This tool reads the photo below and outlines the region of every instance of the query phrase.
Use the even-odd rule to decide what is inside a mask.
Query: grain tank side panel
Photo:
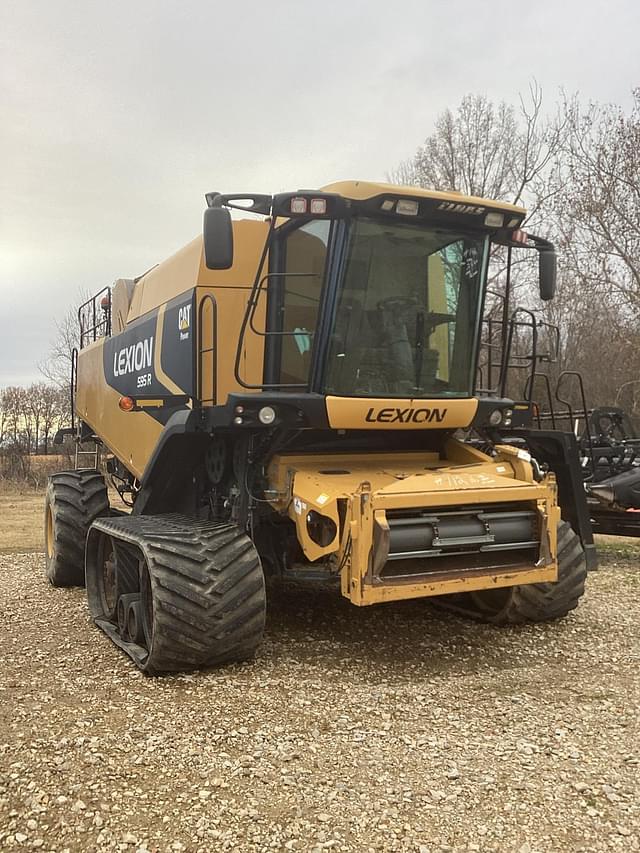
[[[101,339],[81,350],[78,359],[78,385],[76,399],[76,412],[79,418],[88,424],[101,439],[106,446],[136,477],[140,477],[164,426],[147,411],[124,412],[119,408],[120,392],[108,384],[104,366],[105,362],[104,349],[107,339]]]
[[[266,239],[268,223],[240,219],[234,223],[235,262],[230,270],[214,271],[206,269],[202,255],[202,238],[198,237],[136,282],[123,331],[92,343],[79,352],[76,409],[78,417],[88,424],[109,449],[136,477],[141,478],[158,442],[164,426],[175,411],[191,407],[201,393],[203,405],[224,404],[229,393],[243,389],[235,378],[236,351],[247,303]],[[245,338],[240,360],[240,373],[246,381],[256,384],[262,381],[264,353],[264,337],[249,333]],[[255,320],[257,328],[263,328],[266,296],[262,296]],[[123,412],[118,404],[125,395],[135,400],[136,406],[132,412]]]

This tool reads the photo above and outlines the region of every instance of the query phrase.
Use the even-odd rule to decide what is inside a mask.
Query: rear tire
[[[56,473],[49,478],[46,492],[44,525],[45,541],[45,567],[48,580],[54,587],[85,586],[84,561],[85,542],[89,528],[96,518],[109,515],[109,504],[106,486],[102,474],[96,470],[81,470]]]
[[[548,621],[562,618],[575,608],[584,593],[587,571],[585,553],[579,538],[567,521],[561,521],[558,527],[558,580],[554,582],[535,583],[469,593],[468,607],[470,614],[483,621],[501,625]]]

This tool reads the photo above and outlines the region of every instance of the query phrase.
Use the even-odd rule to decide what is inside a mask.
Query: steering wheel
[[[378,301],[377,306],[379,310],[397,310],[410,309],[414,310],[417,308],[418,302],[415,297],[388,297]]]

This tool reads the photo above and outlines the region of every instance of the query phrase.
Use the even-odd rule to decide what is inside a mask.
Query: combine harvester
[[[260,645],[265,621],[265,576],[313,582],[332,581],[355,606],[430,597],[461,612],[497,624],[556,619],[576,607],[595,556],[576,439],[570,432],[531,429],[532,405],[475,389],[489,254],[493,244],[538,253],[541,298],[553,297],[557,262],[552,244],[520,230],[526,210],[502,202],[385,184],[343,182],[322,189],[270,195],[208,195],[203,235],[137,280],[119,280],[80,308],[80,343],[72,381],[78,448],[95,441],[95,466],[53,475],[45,499],[46,571],[52,585],[86,584],[93,621],[147,673],[178,671],[250,658]],[[132,511],[126,515],[109,508],[105,483],[96,462],[104,452],[109,474]],[[232,208],[259,216],[233,220]]]

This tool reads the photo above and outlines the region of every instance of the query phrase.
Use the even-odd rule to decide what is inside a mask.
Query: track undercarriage
[[[90,611],[95,623],[144,671],[150,674],[191,669],[248,659],[253,656],[262,638],[266,606],[264,578],[259,558],[251,540],[234,525],[203,522],[175,514],[159,516],[126,517],[96,520],[89,531],[86,555],[86,583]]]

